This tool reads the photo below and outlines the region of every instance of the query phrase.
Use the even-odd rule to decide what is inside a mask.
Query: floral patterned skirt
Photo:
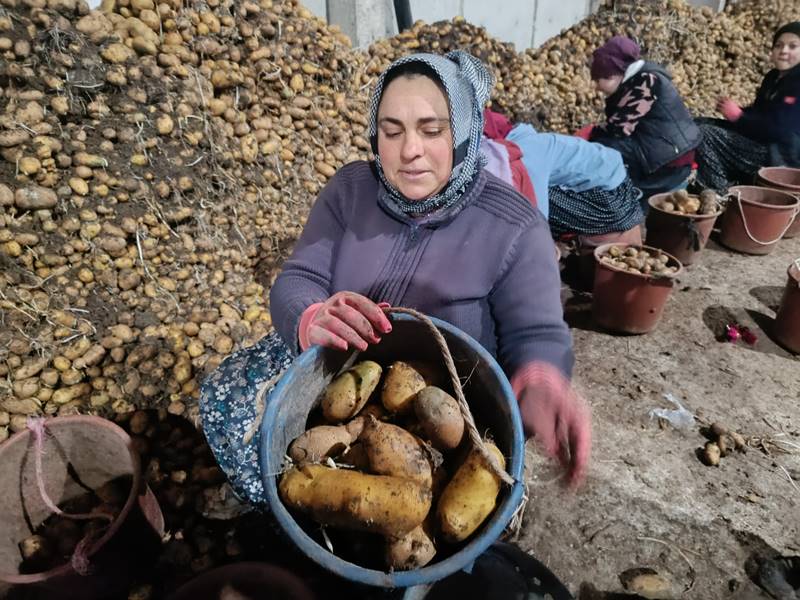
[[[228,357],[201,385],[200,413],[203,431],[219,465],[226,474],[233,489],[241,499],[263,508],[266,504],[259,459],[260,435],[260,421],[272,390],[280,377],[290,365],[295,357],[279,336],[274,331],[251,347],[240,350]],[[266,384],[261,403],[257,401],[258,391]]]

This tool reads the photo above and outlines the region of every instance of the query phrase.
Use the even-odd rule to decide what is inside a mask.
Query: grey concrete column
[[[378,39],[392,36],[397,33],[397,28],[392,0],[327,0],[327,15],[329,24],[338,25],[351,39],[355,47],[364,47]]]

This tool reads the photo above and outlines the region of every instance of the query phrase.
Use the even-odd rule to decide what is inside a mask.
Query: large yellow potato
[[[320,465],[311,464],[297,468],[293,468],[282,475],[279,487],[281,498],[288,507],[305,512],[321,524],[384,534],[388,536],[401,537],[422,523],[430,510],[431,502],[431,488],[410,479],[381,475],[366,474],[351,470],[335,469]]]
[[[432,472],[428,454],[421,440],[401,427],[379,421],[370,417],[365,424],[359,439],[365,449],[370,465],[371,472],[381,475],[388,475],[413,479],[421,483],[430,489],[432,481]]]
[[[444,540],[453,543],[463,541],[473,534],[492,512],[495,507],[501,484],[499,477],[487,466],[479,453],[473,449],[445,488],[439,500],[437,508],[437,524]],[[499,461],[501,466],[505,468],[505,460],[499,449],[494,444],[486,442],[488,449]]]
[[[382,372],[381,366],[373,361],[361,361],[337,377],[327,386],[322,399],[322,411],[327,421],[335,423],[347,420],[355,416],[364,406],[379,382]]]
[[[413,400],[417,393],[428,385],[422,373],[410,363],[396,360],[389,368],[382,388],[381,399],[384,406],[390,413],[405,413],[411,411]]]

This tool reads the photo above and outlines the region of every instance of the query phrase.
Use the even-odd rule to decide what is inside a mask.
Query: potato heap
[[[642,247],[612,245],[607,252],[599,257],[601,262],[611,267],[632,273],[653,277],[674,277],[680,269],[679,265],[668,255],[657,249]]]
[[[199,380],[234,350],[254,343],[272,328],[265,296],[281,262],[296,239],[316,193],[341,164],[368,156],[367,103],[371,85],[390,60],[408,52],[466,49],[483,58],[499,78],[493,101],[514,120],[541,121],[544,128],[566,132],[601,115],[602,102],[589,83],[587,61],[591,51],[614,32],[635,35],[652,58],[668,62],[688,103],[700,113],[712,113],[715,96],[726,91],[742,102],[749,101],[764,70],[768,42],[776,25],[800,16],[794,2],[737,2],[720,15],[673,0],[609,5],[536,49],[519,53],[461,19],[430,25],[416,23],[411,31],[354,51],[345,35],[314,17],[295,0],[213,0],[183,3],[179,0],[105,0],[100,10],[90,11],[84,0],[0,0],[0,403],[0,440],[24,427],[27,415],[84,412],[114,414],[158,404],[175,414],[196,413]]]
[[[750,103],[767,68],[767,56],[773,32],[780,24],[800,18],[800,5],[790,0],[768,3],[752,0],[730,3],[723,13],[716,13],[708,7],[693,7],[680,0],[656,0],[645,2],[607,1],[597,12],[545,42],[542,46],[517,54],[512,45],[493,40],[482,27],[473,26],[462,19],[428,25],[417,21],[411,31],[373,45],[370,49],[369,72],[377,73],[392,59],[410,51],[442,52],[461,48],[478,55],[491,67],[498,80],[493,99],[497,108],[514,120],[537,123],[545,130],[571,132],[585,124],[602,118],[603,100],[593,88],[588,69],[592,51],[614,35],[626,35],[638,40],[646,58],[668,65],[688,106],[698,115],[714,115],[716,97],[727,94],[744,105]]]
[[[364,102],[351,102],[349,87],[360,64],[346,38],[293,1],[184,3],[177,0],[121,0],[91,12],[83,0],[2,0],[0,19],[0,266],[0,441],[21,428],[30,414],[123,413],[157,403],[176,415],[195,408],[199,379],[235,349],[252,344],[272,328],[265,298],[278,264],[296,239],[313,196],[342,163],[366,156]]]
[[[341,529],[379,534],[384,540],[385,567],[391,570],[408,570],[423,567],[435,557],[438,544],[457,544],[471,537],[494,510],[500,489],[500,480],[464,438],[465,423],[456,400],[437,385],[443,378],[424,364],[396,361],[391,364],[377,393],[384,369],[373,361],[361,361],[334,379],[324,391],[319,407],[324,424],[313,426],[316,416],[310,416],[311,427],[292,442],[287,452],[294,465],[280,477],[279,492],[289,508],[310,515],[316,522]],[[504,468],[504,456],[493,443],[486,446]],[[355,559],[360,562],[369,558],[366,554]]]

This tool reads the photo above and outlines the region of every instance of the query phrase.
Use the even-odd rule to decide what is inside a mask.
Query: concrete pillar
[[[351,39],[354,47],[365,47],[377,39],[393,36],[397,33],[397,28],[392,0],[327,0],[327,12],[328,22],[333,25],[338,25]]]

